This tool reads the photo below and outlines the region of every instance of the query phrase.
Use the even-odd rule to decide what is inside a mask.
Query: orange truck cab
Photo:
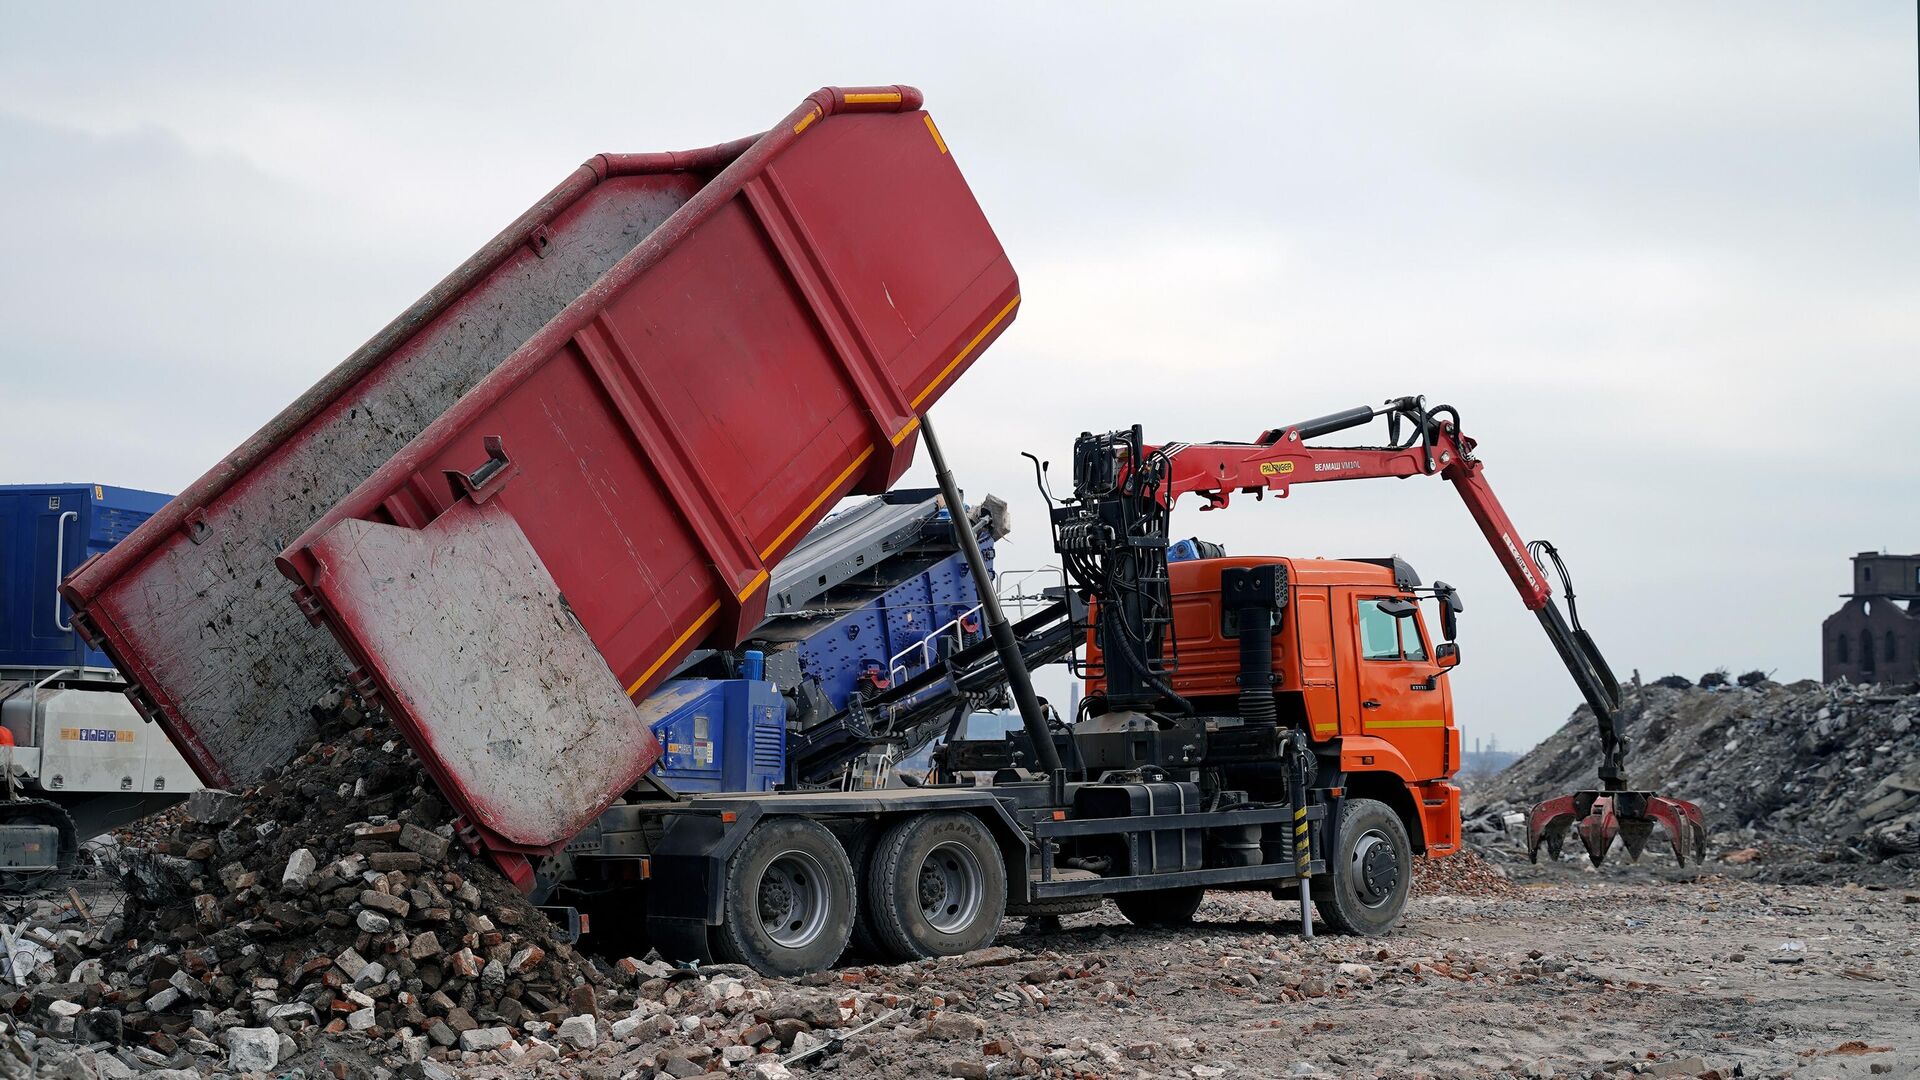
[[[1402,559],[1342,560],[1244,556],[1177,561],[1168,566],[1173,618],[1168,650],[1171,687],[1203,712],[1232,713],[1241,661],[1237,632],[1222,597],[1223,570],[1276,564],[1284,568],[1289,593],[1274,634],[1274,680],[1280,723],[1308,733],[1320,760],[1323,784],[1336,771],[1347,796],[1376,799],[1397,811],[1416,850],[1429,855],[1451,854],[1460,845],[1459,789],[1449,781],[1460,765],[1460,740],[1454,721],[1449,672],[1458,653],[1428,628],[1417,576]],[[1104,693],[1098,645],[1089,638],[1088,697]]]

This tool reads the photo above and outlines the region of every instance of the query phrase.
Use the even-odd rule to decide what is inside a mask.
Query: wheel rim
[[[985,893],[985,874],[977,858],[971,850],[955,842],[945,842],[933,848],[923,862],[918,877],[918,896],[921,912],[930,926],[939,933],[954,934],[969,928],[978,916]]]
[[[1388,903],[1399,887],[1401,870],[1392,843],[1381,830],[1369,829],[1356,840],[1352,854],[1348,879],[1351,890],[1362,905],[1369,908],[1378,908]]]
[[[789,850],[777,855],[763,871],[756,890],[756,910],[765,934],[780,947],[795,949],[803,948],[819,937],[826,927],[830,896],[827,876],[820,862],[808,852]]]

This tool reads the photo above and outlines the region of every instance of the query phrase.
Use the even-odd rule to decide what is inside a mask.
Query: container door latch
[[[499,492],[519,470],[512,464],[500,435],[484,436],[483,444],[489,459],[470,474],[456,470],[444,470],[456,497],[464,497],[476,504],[482,504]]]

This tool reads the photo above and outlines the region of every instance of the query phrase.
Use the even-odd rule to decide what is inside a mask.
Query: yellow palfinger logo
[[[1291,474],[1295,469],[1295,462],[1289,460],[1285,461],[1262,462],[1259,467],[1260,473],[1265,476],[1284,475]]]

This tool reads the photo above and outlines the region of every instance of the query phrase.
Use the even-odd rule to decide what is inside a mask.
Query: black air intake
[[[1230,627],[1237,627],[1240,649],[1239,710],[1246,723],[1278,723],[1273,662],[1273,634],[1289,596],[1286,568],[1278,563],[1254,567],[1223,569],[1221,584],[1222,608]]]

